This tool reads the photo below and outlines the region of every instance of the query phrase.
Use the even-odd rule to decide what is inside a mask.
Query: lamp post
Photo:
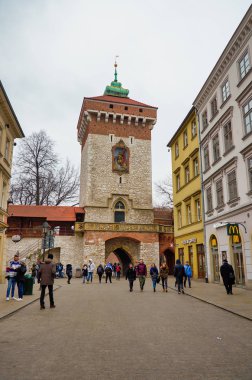
[[[46,240],[46,239],[49,229],[50,231],[50,226],[46,220],[42,225],[42,232],[43,232],[42,236],[42,240],[43,256],[43,263],[45,259]]]

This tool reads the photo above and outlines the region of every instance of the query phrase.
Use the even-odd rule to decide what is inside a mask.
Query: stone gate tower
[[[110,254],[114,252],[124,267],[131,261],[134,262],[141,257],[148,263],[159,262],[159,226],[153,224],[152,189],[151,156],[151,130],[156,122],[157,108],[128,98],[129,91],[123,88],[121,84],[117,79],[117,66],[115,62],[114,81],[106,88],[103,96],[84,98],[78,122],[78,139],[81,146],[80,206],[85,208],[85,221],[77,225],[77,231],[83,233],[84,253],[84,261],[91,257],[95,260],[96,264],[105,262]]]

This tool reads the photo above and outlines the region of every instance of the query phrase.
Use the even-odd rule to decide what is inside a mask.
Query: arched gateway
[[[122,269],[123,275],[131,262],[134,266],[136,262],[140,257],[140,242],[134,239],[122,237],[117,237],[119,238],[114,238],[110,239],[105,242],[105,262],[111,261],[113,262],[113,257],[116,256],[117,260],[116,262],[120,262]],[[110,256],[112,259],[109,261]]]

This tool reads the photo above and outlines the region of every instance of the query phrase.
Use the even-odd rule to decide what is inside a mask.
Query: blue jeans
[[[152,277],[153,290],[154,289],[156,288],[157,281],[157,277]]]
[[[15,277],[10,277],[8,280],[8,285],[7,290],[6,297],[9,297],[10,295],[10,290],[11,292],[11,296],[13,299],[15,291],[16,279]]]
[[[91,281],[92,283],[93,276],[93,272],[88,272],[88,274],[87,281]]]
[[[22,299],[23,298],[24,288],[24,284],[23,282],[19,282],[17,283],[18,289],[18,297]]]

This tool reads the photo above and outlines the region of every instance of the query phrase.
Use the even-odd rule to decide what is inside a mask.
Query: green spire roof
[[[106,87],[104,94],[105,95],[107,95],[119,97],[128,97],[129,91],[130,90],[126,89],[123,88],[121,83],[117,81],[117,65],[116,61],[114,65],[115,69],[114,76],[114,81],[112,81],[110,85]]]

